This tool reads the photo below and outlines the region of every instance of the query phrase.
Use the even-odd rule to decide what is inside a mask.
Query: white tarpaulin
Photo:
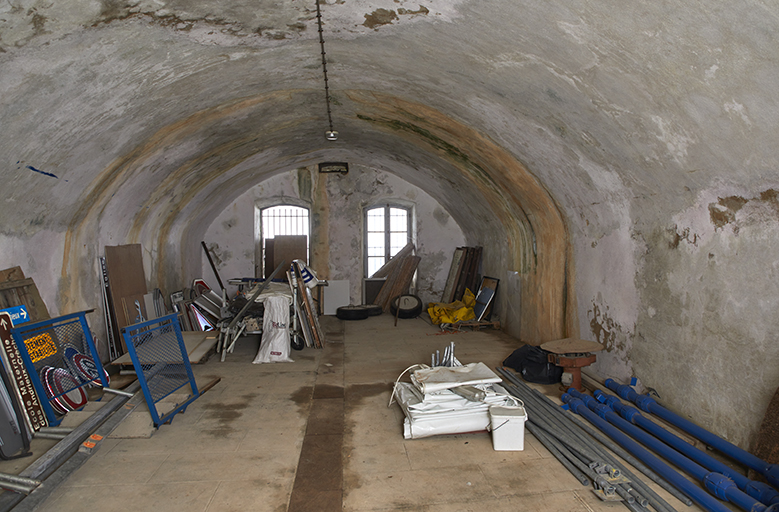
[[[289,325],[289,299],[285,296],[279,295],[266,297],[264,301],[263,328],[260,348],[253,362],[255,364],[277,362],[294,362],[289,356],[290,348]]]
[[[433,393],[421,393],[413,384],[398,382],[395,389],[395,395],[405,415],[404,426],[404,439],[415,439],[444,434],[456,434],[489,430],[490,425],[489,406],[494,405],[514,405],[518,402],[499,386],[477,386],[487,394],[483,401],[476,402],[470,401],[448,390],[444,390]]]
[[[418,389],[424,393],[430,393],[465,385],[484,385],[494,383],[499,383],[502,379],[496,375],[493,371],[482,362],[470,363],[463,366],[456,367],[440,366],[416,370],[411,375],[411,380]]]

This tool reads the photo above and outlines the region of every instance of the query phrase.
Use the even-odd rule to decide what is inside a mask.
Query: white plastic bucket
[[[490,424],[494,451],[522,451],[524,448],[524,424],[527,419],[527,415],[523,406],[500,406],[494,405],[489,407]]]

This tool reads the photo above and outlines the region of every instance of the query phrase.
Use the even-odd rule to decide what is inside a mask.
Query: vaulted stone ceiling
[[[51,308],[62,312],[92,305],[98,282],[94,262],[103,245],[142,242],[151,266],[149,279],[166,288],[190,276],[198,264],[189,258],[213,217],[247,188],[275,174],[326,160],[343,160],[391,172],[431,193],[455,217],[472,243],[491,247],[484,269],[496,273],[516,270],[522,274],[522,302],[523,338],[534,342],[574,335],[607,343],[601,365],[626,377],[634,374],[657,388],[658,381],[698,390],[712,374],[751,373],[758,384],[725,391],[722,407],[705,406],[701,415],[745,443],[779,381],[779,372],[761,362],[777,355],[775,262],[779,215],[777,161],[778,6],[762,1],[641,2],[589,1],[326,0],[322,5],[336,143],[324,139],[327,123],[314,0],[246,1],[0,1],[0,144],[4,178],[0,256],[9,266],[20,264],[37,280]],[[726,419],[728,407],[746,396],[750,405],[742,419]],[[677,403],[695,407],[708,402],[703,389]],[[703,369],[687,372],[687,361],[707,361]]]

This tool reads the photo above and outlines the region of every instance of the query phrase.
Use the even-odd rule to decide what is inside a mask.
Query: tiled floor
[[[488,433],[403,440],[401,409],[396,405],[387,408],[392,383],[408,365],[429,361],[431,353],[455,341],[457,357],[464,363],[482,361],[493,368],[518,346],[516,341],[496,331],[443,334],[423,319],[399,320],[397,327],[389,314],[353,322],[324,321],[330,339],[340,340],[322,350],[308,349],[291,353],[295,363],[252,365],[259,340],[245,337],[222,364],[217,357],[193,367],[199,384],[221,376],[221,382],[147,439],[110,439],[48,499],[40,510],[48,512],[117,511],[215,512],[238,511],[378,511],[403,510],[440,512],[459,511],[626,511],[622,505],[602,502],[572,477],[532,435],[526,434],[524,452],[495,452]],[[661,491],[661,495],[679,510],[700,510],[686,507]],[[0,464],[0,471],[12,472],[13,462]]]

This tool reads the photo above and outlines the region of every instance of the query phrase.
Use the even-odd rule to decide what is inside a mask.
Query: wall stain
[[[423,14],[425,15],[429,14],[429,10],[425,6],[419,5],[419,10],[415,11],[410,10],[403,8],[398,8],[397,12],[398,12],[399,15],[408,15]]]
[[[591,331],[595,337],[595,341],[603,344],[606,351],[611,352],[616,348],[624,350],[624,343],[617,343],[617,332],[621,328],[607,315],[608,305],[605,312],[601,312],[600,306],[593,301],[593,308],[587,312],[589,317],[591,314],[590,325]]]
[[[734,222],[736,218],[736,214],[749,200],[739,196],[730,196],[725,198],[718,198],[718,202],[714,203],[710,203],[708,207],[712,224],[715,226],[715,231],[718,229],[723,229],[726,225]]]
[[[670,249],[677,249],[681,241],[685,241],[689,244],[697,247],[698,235],[692,232],[692,238],[690,238],[691,235],[689,227],[684,229],[681,233],[678,231],[678,227],[675,224],[674,227],[668,230],[671,238],[668,243]]]
[[[389,24],[391,24],[393,20],[397,20],[398,16],[394,10],[389,10],[381,8],[376,10],[369,14],[364,14],[365,20],[363,25],[369,28],[374,29],[379,26]]]

